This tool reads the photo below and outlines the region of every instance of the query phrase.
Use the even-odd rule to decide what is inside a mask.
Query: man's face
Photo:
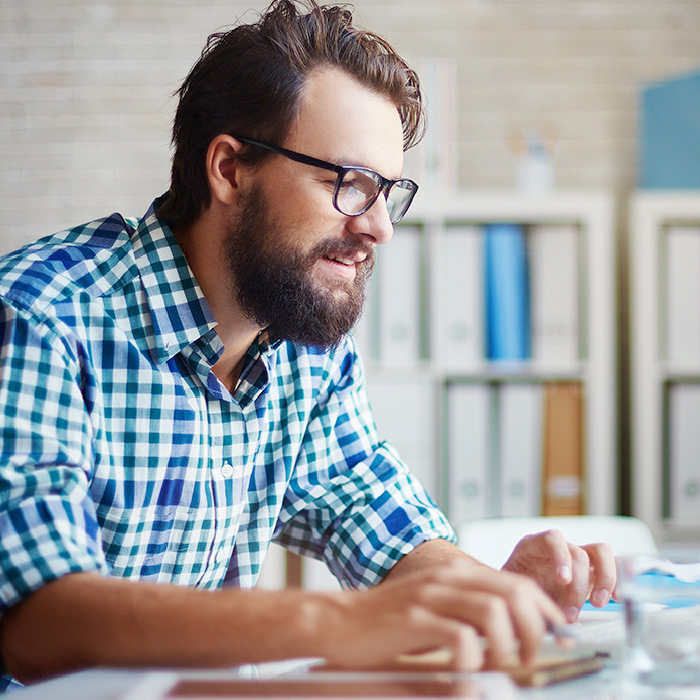
[[[274,156],[263,162],[256,174],[255,185],[242,195],[228,234],[227,251],[238,301],[248,316],[261,326],[267,326],[272,336],[311,345],[332,347],[350,330],[361,313],[366,282],[373,267],[375,245],[389,241],[393,231],[382,195],[364,215],[348,217],[335,210],[332,201],[336,173]],[[312,73],[305,86],[299,116],[282,146],[336,164],[365,166],[391,178],[400,176],[403,159],[403,136],[399,115],[393,103],[362,86],[340,70],[324,68]]]
[[[365,296],[365,285],[374,264],[373,250],[358,243],[330,238],[320,241],[311,249],[305,250],[289,237],[279,237],[280,225],[271,218],[268,198],[259,187],[247,196],[228,232],[226,251],[239,304],[249,318],[268,330],[272,338],[289,340],[310,346],[333,347],[353,327],[362,310]],[[316,265],[324,258],[357,259],[355,275],[319,284],[312,273]]]

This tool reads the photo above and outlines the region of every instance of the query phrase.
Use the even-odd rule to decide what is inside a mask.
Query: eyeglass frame
[[[335,172],[337,176],[334,188],[333,199],[333,205],[336,210],[345,216],[356,217],[366,213],[374,204],[381,193],[387,198],[390,191],[396,183],[405,182],[410,183],[413,189],[403,212],[396,220],[390,220],[392,225],[399,223],[408,211],[418,190],[418,184],[407,178],[390,179],[371,169],[363,166],[352,166],[338,165],[279,146],[236,135],[231,136],[237,140],[245,144],[264,149],[270,152],[281,155],[293,161]],[[348,172],[355,170],[370,173],[377,178],[381,183],[376,192],[361,210],[352,214],[342,211],[338,204],[338,196],[343,179]]]

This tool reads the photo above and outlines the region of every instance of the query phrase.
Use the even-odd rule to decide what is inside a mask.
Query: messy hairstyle
[[[302,91],[309,73],[319,66],[333,66],[342,69],[363,85],[386,97],[397,107],[402,123],[405,149],[415,144],[423,133],[423,111],[418,77],[387,41],[375,34],[352,26],[352,9],[347,6],[318,5],[314,0],[274,0],[256,23],[242,25],[211,35],[201,55],[177,92],[179,99],[173,126],[174,151],[170,191],[159,212],[168,223],[187,226],[199,217],[211,200],[205,169],[207,147],[217,135],[224,133],[274,143],[282,143],[298,113]],[[267,157],[263,149],[247,149],[240,157],[250,164]]]

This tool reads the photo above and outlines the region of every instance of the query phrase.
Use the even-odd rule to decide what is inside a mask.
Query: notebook
[[[151,673],[120,700],[196,700],[220,698],[258,698],[262,697],[283,699],[300,697],[313,698],[414,697],[433,698],[454,697],[478,699],[493,698],[500,700],[514,700],[518,698],[516,687],[505,673],[477,674],[435,671],[323,671],[287,674],[254,678],[239,676],[233,671],[216,671],[188,671]]]

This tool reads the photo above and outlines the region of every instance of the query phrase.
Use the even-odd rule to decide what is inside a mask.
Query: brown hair
[[[347,6],[320,6],[313,0],[274,0],[256,24],[240,25],[211,35],[200,57],[177,92],[179,99],[173,127],[174,154],[169,195],[158,213],[171,224],[190,225],[209,204],[210,196],[205,170],[206,151],[213,138],[223,132],[274,143],[283,142],[297,112],[306,77],[313,68],[324,65],[338,66],[366,86],[389,98],[397,107],[402,121],[405,149],[415,144],[422,136],[423,112],[418,78],[387,41],[373,33],[352,26],[352,10]],[[261,149],[250,149],[244,156],[251,164],[267,156]]]

